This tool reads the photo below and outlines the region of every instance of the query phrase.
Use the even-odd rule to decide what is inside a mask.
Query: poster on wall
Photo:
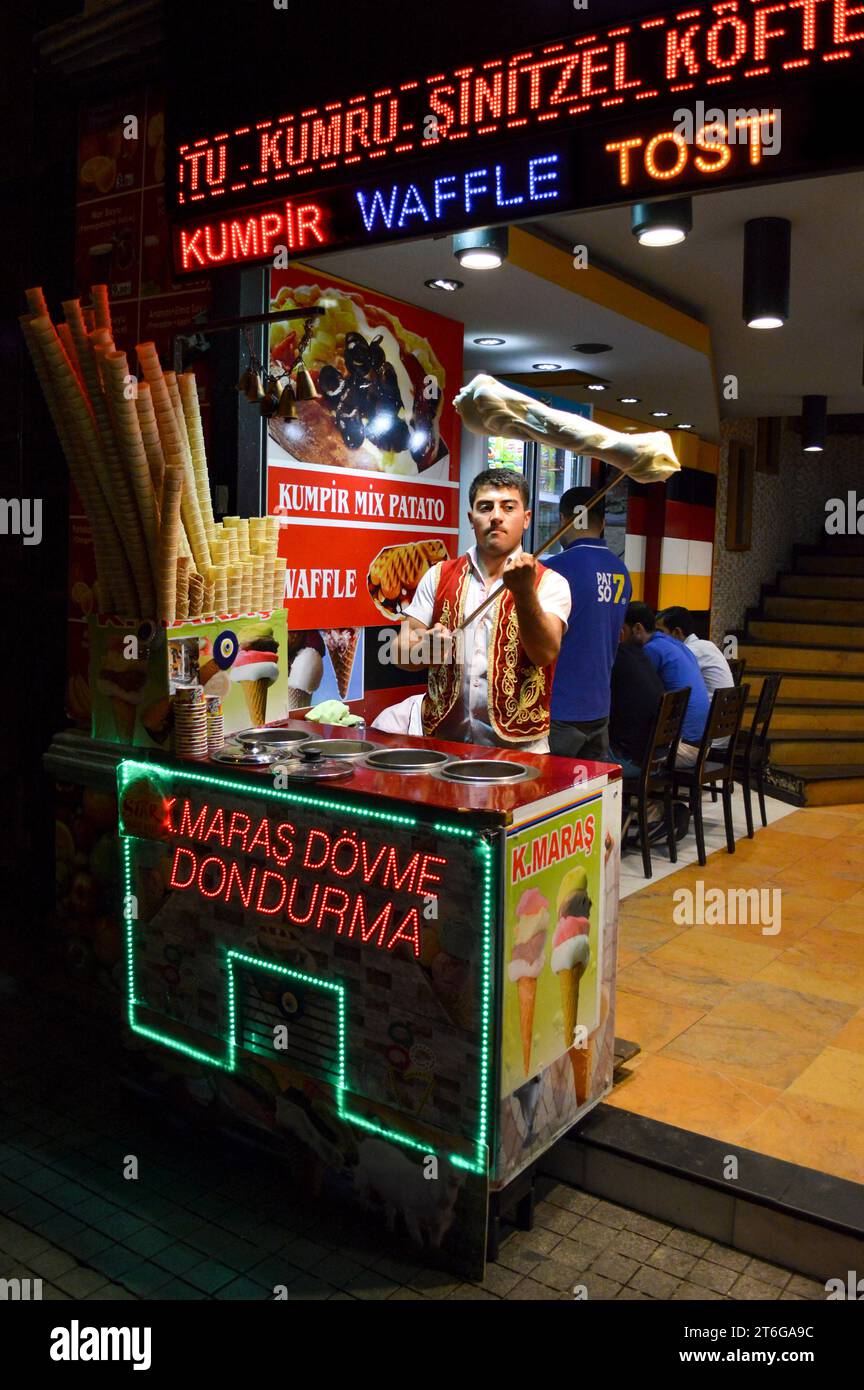
[[[458,551],[459,423],[451,402],[462,381],[463,324],[310,269],[294,266],[271,274],[271,310],[319,307],[303,357],[318,391],[317,399],[298,402],[296,419],[271,418],[267,428],[267,510],[283,519],[279,552],[287,558],[285,601],[300,653],[323,640],[325,676],[331,665],[341,699],[359,697],[356,657],[365,627],[398,622],[422,575],[435,563]],[[271,370],[288,371],[297,359],[303,329],[296,319],[273,323],[270,334]],[[289,686],[303,690],[299,677],[289,669]],[[318,671],[311,655],[304,662]]]
[[[574,1124],[580,1113],[611,1089],[614,1052],[613,980],[616,960],[619,856],[614,853],[621,825],[621,784],[615,783],[576,805],[515,828],[507,835],[505,875],[505,947],[502,962],[503,1025],[500,1146],[497,1168],[498,1183],[508,1182],[538,1154]]]

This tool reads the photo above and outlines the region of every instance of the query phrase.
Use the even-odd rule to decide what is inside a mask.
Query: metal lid
[[[313,738],[311,732],[270,726],[264,726],[240,731],[234,735],[234,740],[245,747],[272,749],[278,751]]]
[[[333,758],[357,758],[374,751],[376,746],[373,742],[366,740],[346,738],[342,739],[315,739],[303,745],[303,755],[313,752],[319,753],[324,757]]]
[[[265,767],[270,766],[279,759],[278,750],[269,751],[262,749],[256,749],[235,743],[229,743],[210,755],[213,761],[238,765]]]
[[[442,775],[450,780],[487,784],[513,782],[523,780],[529,775],[529,769],[520,763],[491,759],[470,759],[454,762],[443,771]]]
[[[366,766],[383,771],[420,772],[437,768],[450,761],[450,756],[440,751],[429,748],[382,748],[366,757]]]
[[[322,759],[305,762],[291,759],[284,766],[284,776],[288,781],[327,780],[347,779],[353,776],[353,769],[347,759]]]

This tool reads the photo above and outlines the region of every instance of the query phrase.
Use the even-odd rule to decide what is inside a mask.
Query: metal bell
[[[270,377],[266,392],[260,406],[261,413],[266,419],[276,414],[283,390],[282,382],[274,377]]]
[[[256,404],[260,404],[263,400],[265,396],[264,388],[260,373],[255,373],[250,375],[250,381],[245,393],[247,401]]]
[[[290,420],[295,419],[297,415],[295,394],[290,382],[284,385],[279,400],[278,406],[275,412],[278,418],[285,420]]]
[[[236,390],[242,394],[246,394],[252,381],[252,373],[250,368],[246,368],[242,373],[236,385]]]
[[[319,394],[307,368],[301,363],[296,372],[294,389],[297,401],[304,401],[318,398]]]

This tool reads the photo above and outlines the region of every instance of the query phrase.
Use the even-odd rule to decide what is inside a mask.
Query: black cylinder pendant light
[[[827,427],[827,397],[823,395],[805,395],[802,399],[802,447],[805,452],[820,452],[824,450]]]
[[[788,320],[789,310],[790,262],[791,252],[791,223],[785,218],[766,217],[748,220],[745,226],[743,277],[743,317],[749,327],[759,329],[779,328]]]
[[[631,232],[640,245],[651,247],[665,247],[682,243],[692,228],[692,202],[689,198],[634,204],[631,213]]]

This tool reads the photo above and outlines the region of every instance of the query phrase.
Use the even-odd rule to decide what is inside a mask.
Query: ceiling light
[[[463,282],[459,280],[450,278],[439,277],[432,279],[426,280],[425,285],[430,288],[449,292],[453,292],[463,287]]]
[[[807,395],[802,398],[802,443],[804,452],[820,452],[824,450],[827,422],[827,397],[823,395]]]
[[[791,224],[786,218],[767,217],[747,220],[745,227],[743,270],[743,317],[748,326],[755,329],[771,329],[782,327],[788,317],[789,311]]]
[[[678,424],[675,428],[679,429],[688,430],[692,429],[693,427],[692,423],[683,422]]]
[[[539,371],[554,371],[561,370],[561,364],[549,362],[540,362],[532,364],[533,369]]]
[[[458,234],[453,237],[453,253],[463,268],[481,270],[500,267],[507,258],[508,250],[508,227],[482,228]]]
[[[604,353],[612,350],[612,345],[600,342],[586,342],[573,345],[572,350],[584,355],[594,355]]]
[[[683,242],[692,227],[692,203],[690,197],[665,201],[634,204],[631,214],[631,230],[640,245],[651,247],[665,247]]]
[[[632,396],[626,397],[618,398],[619,403],[630,404],[635,404],[641,402],[641,398]]]
[[[600,383],[589,383],[587,389],[594,391],[603,391],[607,389],[605,385]]]
[[[663,410],[651,411],[652,417],[657,418],[667,418],[670,412]]]
[[[484,346],[497,346],[505,344],[505,339],[500,337],[489,336],[476,338],[472,341],[477,345]]]

